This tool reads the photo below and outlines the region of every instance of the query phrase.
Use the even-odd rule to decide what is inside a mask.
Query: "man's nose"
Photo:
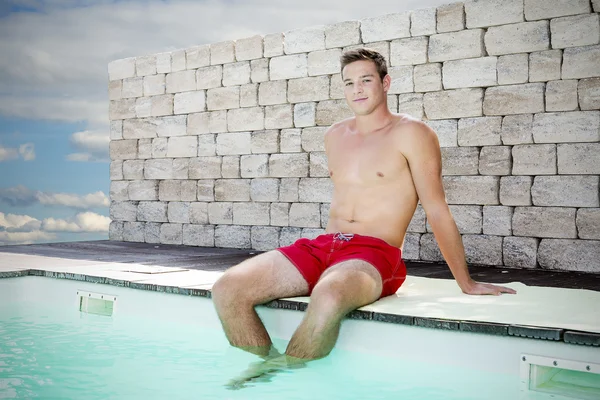
[[[354,93],[357,94],[362,93],[363,91],[363,87],[362,83],[356,83],[354,86]]]

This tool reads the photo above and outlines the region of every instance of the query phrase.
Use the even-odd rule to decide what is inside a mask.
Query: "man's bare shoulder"
[[[404,114],[396,114],[395,119],[394,130],[395,136],[405,148],[411,148],[415,146],[420,147],[424,146],[428,147],[430,146],[439,147],[438,137],[434,130],[424,122]]]

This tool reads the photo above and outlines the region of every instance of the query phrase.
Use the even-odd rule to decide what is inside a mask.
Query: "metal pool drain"
[[[105,316],[112,316],[115,310],[117,300],[117,296],[113,295],[83,291],[77,291],[79,310],[81,312]]]

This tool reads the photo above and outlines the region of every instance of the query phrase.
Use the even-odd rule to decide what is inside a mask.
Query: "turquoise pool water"
[[[188,306],[190,315],[201,309],[211,317],[186,319],[170,315],[168,301],[162,302],[162,309],[154,303],[137,302],[140,313],[131,313],[126,307],[116,308],[112,317],[80,313],[74,303],[53,302],[51,297],[46,301],[18,292],[16,279],[14,291],[8,290],[9,279],[0,280],[0,398],[81,399],[393,399],[513,399],[519,396],[518,379],[515,375],[493,373],[461,366],[453,366],[372,354],[362,350],[353,351],[336,347],[328,358],[309,363],[306,367],[277,373],[268,382],[255,382],[240,390],[230,390],[224,385],[260,358],[229,346],[219,327],[215,325],[212,305],[208,299],[153,293],[145,293],[131,289],[119,289],[133,296],[160,296],[174,301],[171,306],[181,314]],[[285,348],[286,340],[276,339],[275,343],[281,351]],[[547,399],[548,395],[532,394],[526,398]],[[101,290],[111,292],[111,287],[97,285]],[[377,332],[373,332],[372,341],[378,341]],[[77,282],[69,282],[71,288],[77,287]],[[51,278],[38,278],[53,283]]]

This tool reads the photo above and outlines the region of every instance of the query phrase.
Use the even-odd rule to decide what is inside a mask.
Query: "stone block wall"
[[[451,209],[463,237],[468,263],[475,264],[600,272],[600,43],[599,2],[586,0],[474,0],[431,8],[199,46],[167,53],[117,60],[108,65],[110,108],[111,240],[267,250],[322,233],[327,221],[332,186],[327,172],[322,135],[329,124],[351,115],[343,97],[339,58],[344,50],[366,45],[385,54],[393,81],[389,96],[389,109],[422,119],[437,132],[442,149],[444,184]],[[410,260],[443,261],[424,212],[419,205],[406,238],[403,257]]]

